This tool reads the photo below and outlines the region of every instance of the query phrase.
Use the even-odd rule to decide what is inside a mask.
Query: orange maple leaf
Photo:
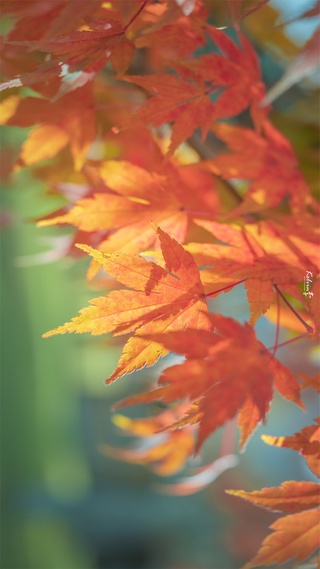
[[[157,232],[160,240],[161,248],[167,270],[142,258],[119,253],[107,255],[86,246],[82,246],[107,272],[132,290],[113,291],[105,297],[96,298],[91,301],[93,306],[85,308],[71,321],[45,334],[45,338],[56,334],[89,332],[93,335],[105,334],[111,332],[118,335],[134,332],[126,344],[117,368],[108,379],[108,384],[126,373],[151,365],[169,351],[157,342],[143,338],[141,334],[159,333],[176,330],[186,327],[198,327],[208,331],[212,325],[208,317],[206,300],[198,269],[190,253],[184,250],[182,246],[159,228]]]
[[[97,193],[78,202],[68,213],[40,221],[39,226],[47,226],[57,224],[71,224],[82,231],[91,232],[100,232],[111,228],[114,232],[100,244],[99,250],[110,253],[120,250],[127,253],[139,253],[153,246],[157,240],[156,234],[150,224],[150,220],[158,224],[174,238],[180,242],[184,242],[190,221],[201,213],[215,216],[219,204],[214,190],[214,181],[194,165],[177,169],[168,163],[161,174],[151,172],[125,161],[106,161],[98,168],[98,173],[106,185],[106,191]],[[202,194],[192,192],[187,178],[193,178],[202,184]]]
[[[298,561],[302,561],[311,555],[319,546],[320,519],[319,502],[319,485],[313,482],[286,481],[280,487],[272,488],[264,488],[258,491],[250,492],[239,490],[227,490],[228,493],[249,501],[256,505],[273,511],[294,512],[293,514],[280,518],[270,526],[275,532],[267,537],[256,555],[243,569],[250,569],[254,567],[263,565],[281,564],[293,558]]]
[[[297,513],[280,518],[269,527],[275,531],[266,538],[256,556],[248,563],[242,569],[250,569],[263,565],[281,564],[293,558],[298,562],[302,561],[309,557],[319,546],[319,540],[320,524],[319,526],[320,514],[319,509],[314,509]]]
[[[196,223],[211,233],[218,239],[227,245],[191,243],[186,247],[193,255],[199,265],[207,267],[203,279],[205,286],[212,286],[213,282],[217,282],[217,275],[222,272],[230,277],[246,280],[247,297],[250,304],[251,323],[255,324],[256,320],[269,309],[272,304],[274,295],[272,285],[280,285],[282,290],[288,293],[298,300],[307,307],[307,303],[298,285],[303,281],[306,269],[313,270],[317,275],[319,267],[318,245],[312,241],[296,237],[294,233],[287,232],[276,222],[267,222],[261,221],[241,227],[233,224],[223,224],[215,221],[195,220]]]
[[[158,474],[162,476],[166,476],[174,474],[183,468],[193,451],[194,445],[193,429],[189,427],[183,429],[171,431],[163,431],[164,427],[173,422],[176,417],[176,413],[172,410],[167,410],[156,416],[143,419],[133,419],[120,415],[115,415],[112,420],[119,428],[131,435],[141,437],[141,442],[132,449],[119,449],[104,445],[101,448],[102,452],[115,458],[138,464],[143,464],[147,465]]]
[[[206,162],[207,166],[217,174],[226,179],[238,179],[251,180],[252,182],[241,203],[230,215],[235,216],[262,211],[279,205],[288,195],[293,214],[301,215],[302,211],[314,201],[309,188],[299,169],[299,165],[293,149],[290,143],[269,121],[265,121],[263,125],[265,137],[251,129],[244,128],[223,123],[216,124],[213,128],[216,135],[225,142],[232,151],[230,154],[221,154],[215,158]]]
[[[247,500],[258,506],[275,511],[294,513],[309,509],[315,508],[319,506],[319,487],[317,483],[304,481],[285,481],[280,487],[270,488],[263,488],[262,490],[251,492],[246,492],[242,490],[226,490],[227,493]]]
[[[89,86],[85,86],[73,93],[68,94],[54,102],[39,97],[27,97],[23,100],[17,96],[9,97],[3,102],[1,124],[6,124],[12,126],[28,127],[38,124],[29,134],[22,146],[18,163],[20,167],[32,165],[44,159],[55,156],[59,151],[69,144],[74,161],[75,167],[78,171],[82,167],[86,154],[97,133],[93,94]]]
[[[312,425],[305,427],[300,431],[291,436],[281,437],[277,437],[266,435],[262,435],[262,440],[268,444],[274,446],[287,448],[299,451],[299,452],[305,459],[310,469],[320,478],[320,426],[318,425]],[[320,422],[318,418],[316,423]]]

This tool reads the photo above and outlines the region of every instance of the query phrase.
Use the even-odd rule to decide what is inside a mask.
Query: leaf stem
[[[308,336],[309,332],[306,332],[294,338],[280,344],[267,348],[269,351],[274,350],[275,346],[277,349],[285,346],[298,340]],[[272,355],[273,357],[273,354]]]
[[[296,317],[303,325],[306,329],[309,334],[312,334],[314,331],[312,327],[306,323],[304,319],[300,316],[289,302],[285,297],[279,288],[278,285],[273,285],[278,294],[279,294],[285,303],[288,307],[294,314]]]
[[[204,296],[209,297],[214,296],[214,295],[226,290],[244,282],[247,279],[242,279],[242,280],[222,288],[207,294]]]
[[[188,139],[189,145],[194,149],[203,160],[208,160],[212,159],[216,156],[217,152],[214,151],[209,145],[194,134]],[[220,176],[218,176],[220,180],[232,196],[238,205],[243,201],[242,197],[240,196],[235,188],[230,181],[226,180]]]
[[[189,215],[202,216],[208,216],[214,218],[212,219],[216,219],[216,216],[214,216],[214,213],[209,211],[205,212],[204,211],[188,210],[186,209],[181,212]]]
[[[142,11],[148,2],[150,0],[144,0],[144,1],[138,10],[132,17],[130,20],[123,29],[125,30],[123,31],[127,31],[127,30],[130,26],[136,19]]]
[[[275,343],[273,349],[272,357],[274,357],[278,347],[279,334],[280,322],[280,296],[278,290],[276,290],[277,310],[276,332],[275,339]]]

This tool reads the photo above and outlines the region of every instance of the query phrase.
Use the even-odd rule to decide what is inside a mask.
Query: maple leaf
[[[45,72],[48,79],[58,77],[62,78],[61,89],[57,93],[57,97],[70,91],[82,86],[91,81],[110,59],[114,70],[121,74],[125,72],[130,64],[135,50],[134,43],[126,37],[126,33],[131,24],[140,14],[147,2],[146,0],[139,5],[135,15],[124,25],[120,22],[121,18],[120,14],[106,6],[102,6],[98,17],[89,17],[90,12],[96,10],[102,2],[93,1],[91,10],[82,6],[80,10],[81,17],[85,19],[85,25],[76,30],[72,25],[70,32],[55,35],[59,29],[59,19],[55,22],[51,33],[44,34],[39,41],[21,40],[22,29],[18,36],[19,40],[14,40],[9,37],[7,43],[8,49],[12,45],[26,47],[33,51],[37,50],[49,54],[50,58],[33,72],[23,74],[16,78],[1,84],[1,90],[24,85],[28,86],[43,82]],[[66,6],[60,17],[63,28],[68,29],[66,23],[71,8]]]
[[[307,304],[298,286],[303,280],[306,267],[312,267],[316,274],[319,271],[318,247],[315,243],[304,240],[293,233],[284,230],[281,225],[273,221],[252,223],[243,227],[231,224],[195,219],[196,223],[211,233],[219,240],[230,245],[189,243],[187,247],[194,257],[199,266],[208,266],[202,280],[206,286],[211,286],[213,282],[217,280],[217,274],[222,271],[236,279],[246,279],[247,298],[250,304],[251,318],[251,323],[255,323],[258,317],[265,313],[271,305],[273,297],[271,285],[280,285],[282,290],[297,298],[300,302]]]
[[[274,298],[274,292],[272,284],[270,281],[264,281],[257,278],[252,278],[244,284],[247,289],[247,298],[250,305],[250,323],[253,327],[256,323],[257,319],[269,309],[273,302]]]
[[[300,431],[291,436],[281,437],[262,435],[262,440],[268,444],[274,446],[287,448],[298,451],[305,459],[310,469],[320,478],[320,427],[318,424],[305,427]],[[318,418],[317,422],[320,422]]]
[[[247,324],[243,326],[234,320],[218,315],[210,315],[210,319],[215,329],[215,333],[202,330],[189,330],[145,336],[161,344],[166,348],[189,357],[184,363],[167,368],[160,377],[159,386],[156,390],[127,398],[117,406],[142,403],[161,399],[166,403],[183,400],[186,396],[192,401],[200,401],[196,413],[196,422],[199,422],[199,431],[196,451],[198,451],[206,438],[214,431],[228,420],[233,418],[251,396],[257,415],[251,415],[249,428],[247,420],[242,416],[240,423],[242,430],[242,444],[244,444],[259,422],[265,418],[272,396],[272,379],[281,394],[303,407],[299,394],[299,385],[297,379],[279,362],[271,358],[270,354],[256,337],[253,328]],[[177,423],[179,427],[191,423],[192,413]]]
[[[307,374],[301,372],[299,375],[302,381],[302,389],[311,388],[316,390],[320,393],[320,372],[316,373],[313,377]]]
[[[224,55],[213,54],[203,56],[194,61],[171,62],[171,66],[181,76],[164,74],[152,75],[146,77],[132,76],[122,78],[126,81],[137,84],[154,95],[136,112],[137,122],[151,124],[156,127],[166,122],[173,122],[171,142],[169,155],[200,126],[205,137],[210,127],[211,122],[220,118],[228,118],[238,114],[250,106],[253,118],[259,125],[261,121],[261,115],[266,116],[267,111],[260,109],[258,105],[264,94],[264,87],[261,81],[258,60],[250,43],[239,31],[239,39],[242,49],[237,46],[230,38],[220,31],[208,26],[206,30]],[[213,103],[210,96],[220,90],[220,97]]]
[[[247,500],[258,506],[269,509],[273,511],[277,511],[293,513],[309,509],[315,508],[319,506],[319,485],[313,482],[286,481],[279,488],[263,488],[262,490],[251,492],[246,492],[242,490],[227,490],[227,493]]]
[[[120,415],[115,415],[112,420],[121,429],[127,433],[142,438],[141,442],[132,449],[117,449],[104,444],[101,448],[102,452],[115,458],[129,462],[148,465],[153,471],[162,476],[172,475],[181,470],[192,453],[194,445],[193,429],[189,427],[183,429],[172,431],[163,431],[163,428],[175,419],[176,415],[174,411],[167,410],[156,416],[144,419],[133,419]]]
[[[122,73],[128,68],[134,53],[134,45],[125,35],[125,29],[118,21],[109,19],[106,12],[106,19],[99,22],[93,20],[88,22],[85,30],[73,31],[68,34],[56,37],[50,41],[43,40],[37,45],[32,45],[33,49],[38,49],[50,53],[57,58],[56,61],[61,60],[62,55],[64,65],[68,65],[71,72],[79,70],[94,74],[101,70],[110,58],[113,66],[117,72]]]
[[[148,6],[144,13],[144,18],[149,15],[150,25],[139,33],[135,39],[135,46],[138,48],[148,48],[148,58],[153,68],[164,67],[167,61],[179,58],[183,58],[192,53],[201,46],[205,44],[204,38],[206,13],[201,2],[196,2],[191,13],[187,14],[182,5],[182,13],[179,13],[179,9],[172,2],[165,5],[159,5]],[[151,9],[153,18],[150,17]],[[180,42],[183,35],[184,41]],[[155,18],[156,11],[158,18]]]
[[[239,447],[243,453],[248,443],[250,438],[261,421],[261,414],[258,406],[255,402],[253,396],[249,393],[240,408],[237,421],[240,433]],[[266,404],[266,416],[269,411],[270,404]]]
[[[80,314],[71,321],[45,334],[44,337],[60,334],[75,332],[80,333],[89,332],[93,335],[105,334],[111,332],[118,335],[134,332],[126,344],[117,368],[108,379],[108,384],[126,373],[151,365],[169,351],[158,343],[142,338],[141,335],[153,332],[162,333],[166,331],[178,330],[185,327],[198,327],[208,331],[212,326],[208,317],[205,296],[198,269],[191,255],[179,244],[159,228],[157,232],[160,240],[161,248],[167,270],[140,257],[131,256],[121,253],[107,255],[86,246],[82,246],[103,268],[109,274],[133,290],[114,291],[105,297],[96,298],[91,301],[93,306],[83,309]]]
[[[20,98],[16,96],[9,97],[2,105],[4,112],[1,119],[1,124],[6,124],[12,126],[28,127],[38,124],[29,134],[22,146],[18,164],[24,166],[32,165],[46,158],[53,157],[69,143],[75,166],[78,171],[82,167],[86,154],[97,134],[93,95],[88,85],[80,89],[75,93],[68,94],[57,101],[53,102],[43,98],[33,97]]]
[[[53,36],[71,31],[76,28],[80,21],[92,14],[101,6],[103,0],[92,0],[88,3],[81,0],[72,0],[72,4],[66,0],[56,0],[49,2],[44,2],[41,0],[33,0],[32,2],[15,0],[4,0],[1,7],[3,14],[7,14],[15,19],[15,25],[8,35],[8,40],[19,40],[21,39],[34,41],[43,38],[47,39]]]
[[[263,565],[282,564],[290,559],[294,558],[299,562],[304,560],[312,554],[319,546],[319,509],[312,509],[314,510],[300,512],[280,518],[269,527],[275,531],[266,538],[256,556],[248,563],[242,569],[249,569]]]
[[[55,92],[59,87],[60,81],[58,77],[64,75],[62,62],[57,63],[50,60],[44,60],[43,54],[39,52],[27,52],[20,41],[36,44],[42,39],[52,39],[55,35],[65,33],[75,28],[82,20],[95,12],[101,4],[101,0],[93,0],[87,3],[80,0],[67,1],[63,0],[56,0],[52,2],[42,2],[42,0],[34,0],[30,2],[24,0],[15,2],[5,0],[1,5],[2,11],[15,19],[15,25],[8,33],[3,43],[1,56],[4,75],[8,77],[16,76],[16,78],[5,82],[0,85],[0,90],[28,85],[37,85],[38,89],[49,81],[55,83]],[[82,85],[91,78],[88,75]]]
[[[307,205],[313,204],[313,200],[308,186],[299,169],[299,165],[293,149],[289,141],[268,121],[264,121],[263,128],[265,133],[265,137],[253,130],[223,123],[216,124],[213,128],[216,135],[228,145],[232,152],[228,154],[221,154],[215,158],[206,162],[208,166],[213,172],[226,179],[240,179],[251,180],[252,182],[241,203],[230,215],[235,216],[262,211],[268,208],[278,206],[288,195],[293,213],[300,215]]]
[[[214,185],[211,176],[193,166],[176,169],[168,163],[162,174],[151,172],[125,161],[107,161],[99,167],[98,172],[108,189],[113,191],[96,193],[78,202],[68,213],[40,221],[40,226],[69,223],[85,232],[100,232],[111,228],[114,232],[100,244],[99,249],[111,253],[119,250],[129,253],[139,253],[154,245],[158,239],[151,225],[150,220],[159,225],[174,238],[180,242],[184,242],[190,221],[202,211],[206,215],[214,215],[218,207],[217,198],[213,191]],[[190,191],[190,180],[194,177],[197,183],[202,182],[202,191],[200,195]]]

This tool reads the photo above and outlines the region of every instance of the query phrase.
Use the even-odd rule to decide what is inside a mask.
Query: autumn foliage
[[[35,176],[45,181],[51,192],[64,198],[61,207],[37,221],[39,226],[62,225],[72,227],[65,253],[75,257],[90,257],[87,279],[105,288],[115,288],[95,298],[70,321],[43,335],[82,333],[123,335],[127,336],[118,365],[106,382],[110,383],[124,375],[151,365],[170,352],[183,356],[183,362],[164,368],[155,387],[120,402],[117,407],[159,401],[166,405],[157,415],[135,420],[115,414],[117,427],[154,443],[134,450],[104,449],[118,458],[149,465],[162,476],[178,472],[216,430],[235,417],[240,431],[239,448],[243,449],[257,426],[266,419],[275,391],[303,410],[302,389],[318,389],[317,377],[295,374],[278,359],[280,325],[291,332],[289,343],[304,338],[313,346],[319,335],[319,289],[318,202],[299,166],[299,161],[288,138],[275,126],[256,48],[241,24],[268,8],[266,1],[216,3],[217,14],[224,21],[221,29],[211,22],[216,2],[196,0],[89,0],[52,0],[2,0],[2,11],[11,23],[3,41],[1,123],[30,129],[13,168],[14,172],[31,165]],[[317,483],[289,481],[279,487],[250,492],[230,489],[229,493],[284,515],[273,524],[257,555],[244,568],[283,563],[293,558],[299,563],[313,554],[319,545],[319,495]],[[288,437],[264,437],[264,443],[299,451],[314,474],[319,475],[320,444],[318,423]],[[251,317],[244,325],[215,311],[216,297],[244,285]],[[255,324],[263,314],[277,325],[274,346],[267,347],[256,337]],[[219,458],[211,467],[206,483],[235,463],[233,455]],[[196,483],[176,489],[181,494],[203,487]]]

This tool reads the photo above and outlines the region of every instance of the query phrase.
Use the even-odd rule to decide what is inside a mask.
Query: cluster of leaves
[[[63,253],[93,257],[87,275],[107,288],[112,278],[125,287],[92,300],[74,319],[44,335],[71,333],[130,335],[118,364],[106,383],[156,362],[171,351],[184,356],[184,362],[164,369],[154,390],[120,401],[119,406],[162,401],[168,409],[147,419],[130,420],[117,414],[115,421],[120,428],[149,441],[133,451],[107,450],[116,456],[139,463],[149,464],[162,476],[178,472],[211,434],[235,416],[240,430],[240,448],[244,446],[259,423],[267,417],[274,390],[302,409],[301,390],[306,387],[317,389],[315,378],[304,375],[298,379],[277,357],[279,320],[296,333],[291,341],[304,337],[314,341],[319,333],[317,303],[320,297],[318,255],[317,202],[300,170],[291,142],[272,124],[257,53],[240,28],[241,20],[264,6],[267,1],[246,2],[231,0],[223,5],[230,11],[230,29],[219,29],[209,22],[209,3],[198,0],[90,0],[27,0],[3,0],[2,10],[12,24],[3,42],[4,96],[1,105],[2,124],[31,128],[13,170],[33,166],[34,175],[44,180],[52,192],[65,198],[65,205],[38,221],[41,226],[63,224],[74,228]],[[290,482],[258,492],[229,491],[260,506],[288,514],[271,526],[275,530],[246,568],[284,562],[293,557],[303,562],[318,546],[318,494],[315,482]],[[266,443],[299,450],[314,473],[319,475],[319,425],[307,427],[292,437],[266,438]],[[244,282],[251,316],[245,325],[210,310],[219,294],[228,292]],[[265,314],[277,324],[276,344],[269,349],[259,341],[254,330],[257,320]],[[235,462],[225,455],[213,464],[205,483]],[[108,277],[100,277],[102,268]]]

